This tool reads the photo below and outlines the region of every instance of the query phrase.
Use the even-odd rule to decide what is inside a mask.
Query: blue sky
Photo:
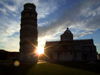
[[[74,36],[74,39],[89,39],[93,38],[94,42],[94,43],[97,47],[97,51],[100,53],[100,17],[100,0],[0,0],[0,36],[0,49],[4,49],[8,51],[19,51],[19,36],[20,24],[21,12],[23,9],[23,5],[28,2],[33,3],[36,5],[36,10],[38,14],[38,32],[39,30],[38,37],[39,45],[43,45],[44,46],[46,41],[55,41],[60,40],[60,35],[65,31],[68,26],[70,30],[71,30]]]

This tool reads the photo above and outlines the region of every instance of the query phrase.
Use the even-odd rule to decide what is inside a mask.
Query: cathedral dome
[[[71,31],[70,31],[68,27],[67,26],[67,30],[61,35],[61,40],[64,40],[62,41],[67,40],[73,40],[73,35]]]
[[[72,33],[67,26],[67,30],[63,33],[66,34],[72,34]]]

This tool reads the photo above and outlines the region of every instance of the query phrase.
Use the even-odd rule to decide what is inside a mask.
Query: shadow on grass
[[[69,67],[79,69],[93,72],[98,73],[100,73],[100,61],[96,61],[97,64],[87,64],[88,62],[74,61],[68,61],[66,62],[56,62],[56,64],[57,64]]]
[[[59,75],[58,74],[59,69],[56,69],[57,66],[53,64],[48,63],[44,64],[46,63],[42,64],[37,64],[39,65],[35,64],[37,65],[31,64],[24,64],[17,67],[12,64],[13,65],[0,65],[0,75],[37,75],[37,72],[38,74],[39,75],[48,75],[46,74],[53,75],[51,74],[55,73],[55,75]],[[57,64],[72,68],[80,69],[93,72],[98,73],[100,73],[100,61],[96,62],[99,64],[87,64],[87,62],[72,61],[68,61],[70,62],[59,62],[55,64]],[[38,71],[40,72],[39,74]]]
[[[18,66],[17,67],[12,64],[13,65],[0,65],[0,75],[26,75],[27,73],[30,69],[31,68],[36,65],[32,64],[26,64]]]

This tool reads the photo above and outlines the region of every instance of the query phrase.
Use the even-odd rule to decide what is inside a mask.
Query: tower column
[[[37,45],[38,30],[37,29],[37,15],[36,10],[35,12],[36,6],[34,4],[30,3],[26,3],[24,6],[24,9],[21,13],[21,22],[20,27],[21,25],[20,34],[20,60],[24,63],[36,63],[38,60],[36,55],[35,52]]]

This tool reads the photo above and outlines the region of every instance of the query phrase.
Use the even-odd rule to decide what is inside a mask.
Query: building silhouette
[[[37,26],[37,12],[35,11],[36,7],[34,4],[30,3],[26,3],[24,6],[24,9],[21,13],[21,22],[20,27],[21,25],[20,34],[20,60],[25,63],[26,62],[32,63],[36,63],[37,61],[37,57],[35,53],[35,51],[37,44],[38,33]]]
[[[82,61],[88,61],[93,60],[93,61],[97,60],[97,56],[96,47],[93,42],[93,39],[87,39],[77,40],[73,40],[73,35],[71,31],[67,28],[67,30],[62,34],[60,38],[61,38],[61,41],[47,41],[46,44],[45,48],[48,48],[44,50],[45,54],[49,57],[45,59],[48,61],[54,61],[52,62],[61,61],[70,61],[74,60],[77,61],[75,60]]]
[[[19,52],[10,52],[0,49],[0,60],[10,60],[14,61],[19,59]]]

